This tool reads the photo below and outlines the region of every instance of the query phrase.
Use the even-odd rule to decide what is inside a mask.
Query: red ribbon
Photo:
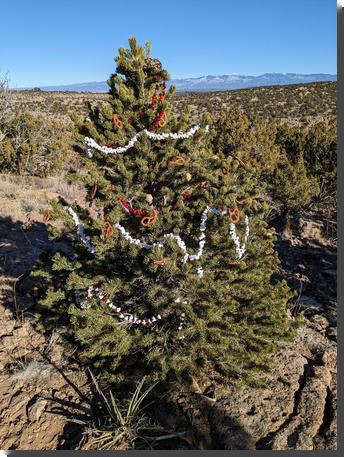
[[[151,106],[152,110],[154,110],[156,97],[155,98],[155,94],[152,95]]]
[[[164,112],[162,111],[160,112],[159,112],[157,117],[155,121],[152,125],[152,128],[155,129],[159,126],[159,122],[164,115]]]
[[[124,197],[120,196],[119,199],[120,202],[125,209],[130,213],[134,215],[142,215],[146,212],[145,211],[144,209],[139,210],[135,209],[126,201]]]

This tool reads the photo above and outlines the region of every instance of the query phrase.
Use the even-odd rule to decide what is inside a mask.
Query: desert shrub
[[[315,179],[319,188],[318,194],[320,199],[327,197],[334,198],[336,191],[336,185],[337,163],[336,157],[337,151],[337,132],[336,123],[332,121],[328,123],[324,122],[319,122],[307,128],[303,128],[298,126],[291,127],[285,124],[278,127],[276,137],[276,142],[285,152],[290,165],[298,164],[301,158],[303,159],[305,170],[308,176]]]
[[[308,131],[306,136],[304,148],[304,156],[308,171],[312,176],[316,177],[320,190],[320,197],[322,200],[329,197],[331,199],[335,198],[337,179],[337,129],[336,122],[331,122],[327,124],[322,121],[311,126]]]
[[[249,162],[254,169],[257,177],[267,180],[271,175],[275,169],[279,160],[280,152],[280,148],[276,145],[275,141],[277,130],[277,125],[273,122],[262,118],[256,117],[250,118],[238,108],[234,108],[228,112],[220,115],[215,124],[215,135],[213,139],[214,150],[226,157],[234,155],[245,161]]]
[[[238,157],[251,165],[259,178],[265,185],[264,195],[270,203],[270,216],[287,215],[305,210],[317,197],[323,199],[325,195],[333,195],[336,183],[336,128],[334,123],[328,123],[321,122],[310,127],[290,126],[286,123],[278,124],[272,121],[254,117],[250,118],[240,110],[236,108],[227,113],[223,113],[215,123],[215,135],[213,139],[213,144],[218,154],[222,154],[226,157],[232,156]]]
[[[320,116],[328,116],[329,113],[334,115],[336,110],[336,82],[321,82],[319,83],[309,83],[300,85],[260,87],[234,90],[220,92],[177,94],[177,104],[181,112],[187,105],[192,104],[198,108],[194,110],[197,117],[202,112],[202,108],[206,107],[213,113],[218,113],[222,110],[228,111],[233,109],[233,107],[238,107],[244,112],[251,115],[255,115],[259,114],[265,118],[273,115],[277,119],[283,118],[290,120],[294,119],[298,120],[304,112],[304,116],[310,116],[312,112]]]
[[[319,192],[319,188],[316,177],[308,175],[302,155],[300,155],[294,163],[286,157],[283,158],[276,169],[273,178],[272,195],[274,203],[279,209],[279,213],[287,217],[292,213],[298,212],[304,209],[310,204],[312,200]]]
[[[10,115],[10,93],[8,85],[8,79],[6,75],[0,74],[0,146],[6,135],[6,122]]]
[[[167,432],[160,426],[151,420],[146,413],[147,408],[152,402],[148,404],[146,400],[156,385],[155,383],[144,389],[145,378],[141,379],[137,384],[135,390],[128,398],[123,399],[123,393],[118,401],[111,390],[105,391],[101,388],[91,371],[90,373],[94,389],[94,394],[92,399],[90,413],[73,421],[83,426],[83,437],[79,445],[79,450],[110,450],[151,449],[162,441],[181,438],[183,439],[184,432],[175,433]]]
[[[0,143],[0,171],[5,172],[16,173],[22,175],[27,175],[43,177],[50,175],[60,174],[63,170],[68,162],[67,158],[71,148],[72,136],[66,127],[65,123],[42,115],[36,115],[26,112],[16,112],[3,121],[0,129],[5,132],[4,137]]]
[[[285,153],[288,160],[291,164],[295,164],[299,160],[303,153],[305,146],[307,131],[305,128],[301,128],[298,126],[290,126],[285,123],[278,126],[275,139],[276,144],[280,146]]]

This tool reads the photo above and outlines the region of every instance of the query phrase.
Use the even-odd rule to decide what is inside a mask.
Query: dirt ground
[[[271,449],[276,450],[309,449],[336,449],[336,344],[337,332],[336,297],[336,240],[335,214],[315,209],[294,222],[292,234],[279,236],[276,246],[281,260],[281,274],[298,293],[290,308],[291,314],[303,313],[306,324],[299,330],[295,341],[282,347],[277,355],[268,386],[263,390],[246,387],[236,390],[230,386],[222,387],[212,385],[206,380],[198,380],[192,391],[178,385],[157,413],[161,422],[178,431],[187,429],[189,438],[188,449]],[[0,335],[0,449],[76,449],[81,436],[81,429],[69,420],[88,411],[87,398],[90,394],[90,385],[83,369],[78,363],[74,348],[66,346],[57,330],[48,339],[33,329],[32,300],[26,290],[25,277],[41,253],[56,250],[57,244],[48,240],[47,228],[38,212],[29,215],[0,216],[0,298],[1,302]]]

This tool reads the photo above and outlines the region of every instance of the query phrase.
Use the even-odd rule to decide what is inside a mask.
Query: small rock
[[[295,275],[298,281],[299,281],[299,286],[300,284],[301,283],[307,284],[310,283],[310,279],[306,276],[302,274],[298,273]]]
[[[326,349],[321,356],[320,361],[323,364],[331,371],[332,371],[336,370],[337,364],[337,351],[334,349]]]
[[[337,341],[337,328],[335,327],[328,327],[326,332],[326,336],[331,339],[335,341]]]
[[[313,328],[321,333],[325,334],[326,330],[329,326],[329,322],[328,321],[324,316],[320,315],[313,315],[309,319]]]
[[[299,223],[300,231],[300,235],[302,239],[313,239],[318,241],[322,243],[322,244],[326,244],[326,240],[323,235],[323,224],[321,223],[310,220],[300,219]]]
[[[47,404],[47,400],[42,399],[38,399],[28,410],[27,415],[28,413],[28,417],[31,422],[36,421],[39,419],[44,411]]]

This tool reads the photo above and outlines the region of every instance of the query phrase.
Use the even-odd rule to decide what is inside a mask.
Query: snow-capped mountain
[[[173,84],[178,92],[204,91],[225,90],[275,85],[282,85],[329,81],[337,81],[337,75],[331,74],[307,74],[285,73],[266,73],[258,76],[253,76],[234,74],[215,76],[209,75],[196,78],[176,79],[170,80],[167,85]],[[40,87],[42,90],[51,91],[64,91],[87,92],[108,92],[108,87],[106,81],[101,82],[92,82],[63,85]]]
[[[170,82],[175,85],[178,91],[196,91],[219,90],[226,90],[273,85],[282,85],[314,82],[327,81],[336,81],[336,75],[324,74],[315,74],[277,73],[266,73],[262,75],[254,76],[234,74],[218,76],[213,76],[209,75],[198,78],[176,79]]]

